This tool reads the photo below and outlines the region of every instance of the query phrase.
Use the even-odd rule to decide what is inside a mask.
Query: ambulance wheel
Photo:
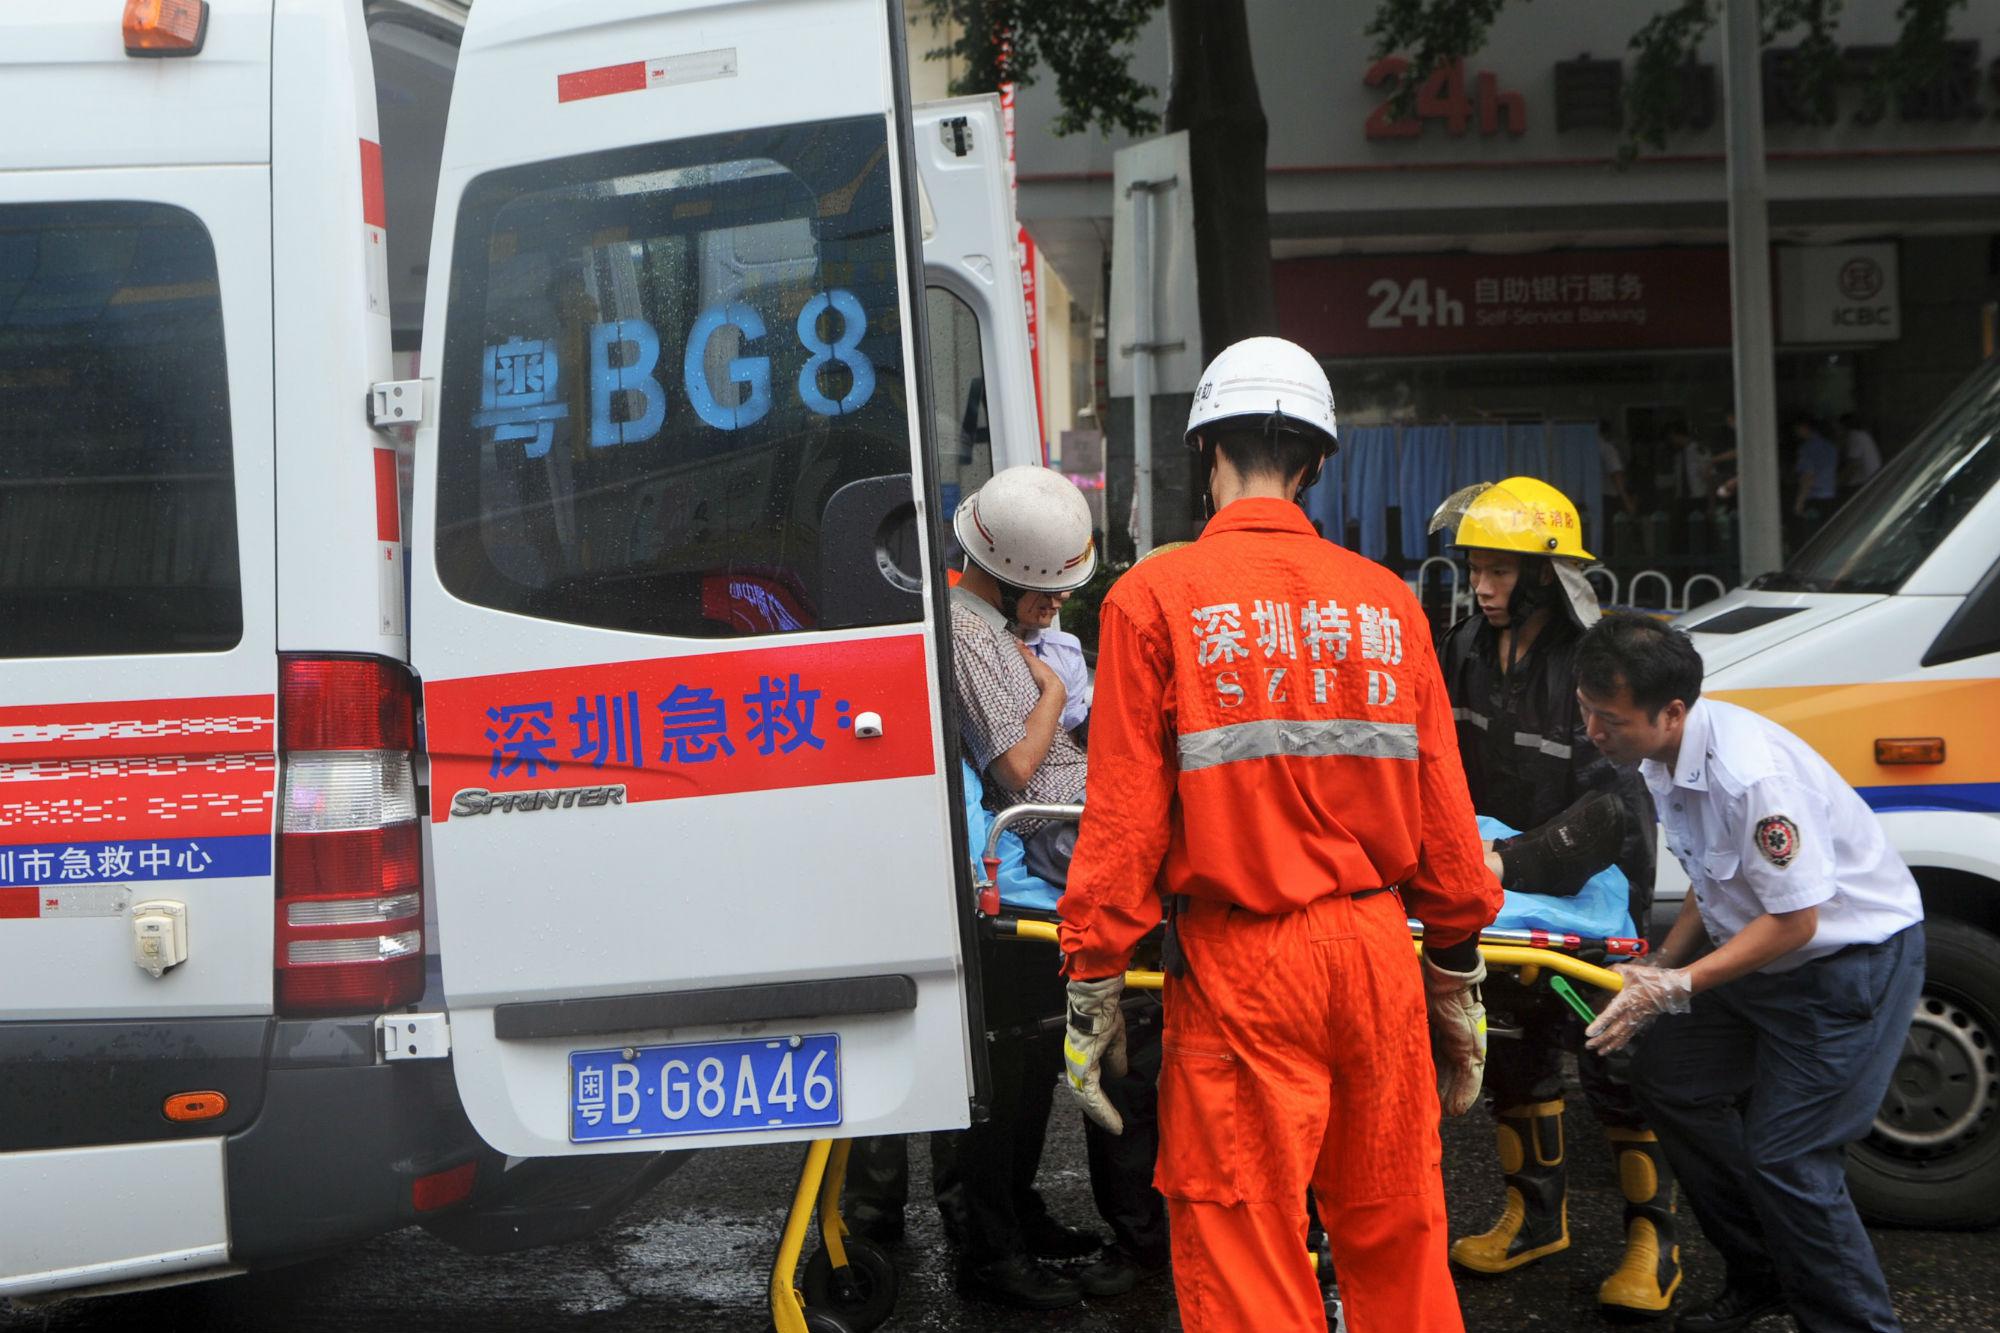
[[[849,1263],[847,1268],[836,1272],[824,1247],[817,1249],[807,1262],[803,1278],[803,1292],[809,1306],[836,1314],[844,1324],[859,1333],[866,1333],[884,1323],[895,1309],[900,1278],[893,1263],[878,1246],[852,1234],[843,1242]]]
[[[1924,989],[1889,1090],[1868,1137],[1849,1150],[1849,1189],[1862,1215],[1874,1222],[1920,1227],[1982,1227],[2000,1223],[2000,937],[1952,919],[1934,919],[1927,923],[1927,972]]]

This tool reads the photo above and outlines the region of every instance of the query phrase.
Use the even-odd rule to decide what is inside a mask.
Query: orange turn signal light
[[[218,1091],[209,1090],[178,1093],[166,1097],[162,1110],[168,1120],[178,1122],[189,1122],[213,1119],[223,1115],[228,1110],[228,1100],[224,1094]]]
[[[183,57],[197,55],[204,45],[209,13],[207,0],[127,0],[121,22],[126,55],[145,57]]]
[[[1937,765],[1945,762],[1945,740],[1941,737],[1919,737],[1915,738],[1878,738],[1875,742],[1875,757],[1877,765]]]

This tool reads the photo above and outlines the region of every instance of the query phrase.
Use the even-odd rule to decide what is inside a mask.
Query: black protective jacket
[[[1629,827],[1615,862],[1631,882],[1633,919],[1643,934],[1653,894],[1656,843],[1655,814],[1650,792],[1635,767],[1619,768],[1604,757],[1588,739],[1575,692],[1574,657],[1582,632],[1558,612],[1504,677],[1499,660],[1499,633],[1478,612],[1446,630],[1437,650],[1455,717],[1461,755],[1475,811],[1527,832],[1555,817],[1590,790],[1613,791],[1627,807]],[[1583,885],[1579,882],[1535,887],[1530,891],[1574,893]]]

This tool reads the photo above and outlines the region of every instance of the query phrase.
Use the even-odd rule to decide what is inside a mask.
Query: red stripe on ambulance
[[[275,746],[275,698],[267,695],[30,705],[0,707],[0,764],[142,755],[199,756],[270,752]]]
[[[378,447],[373,450],[377,541],[394,543],[400,541],[399,506],[399,494],[396,450],[392,447]]]
[[[639,90],[647,88],[647,61],[641,60],[622,64],[559,75],[557,82],[558,102],[562,103]]]
[[[386,211],[382,153],[380,144],[362,138],[359,142],[360,154],[364,225],[386,229]]]
[[[40,887],[18,887],[14,888],[0,888],[0,920],[38,918],[40,913]]]
[[[425,682],[425,699],[434,821],[446,821],[459,791],[498,793],[622,785],[627,803],[925,776],[935,772],[933,715],[923,637],[912,634]],[[852,722],[866,712],[884,719],[880,737],[858,739]]]

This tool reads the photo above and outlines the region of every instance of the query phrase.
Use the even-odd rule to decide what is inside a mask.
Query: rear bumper
[[[450,1059],[381,1064],[271,1068],[262,1112],[253,1125],[225,1141],[232,1263],[251,1267],[289,1262],[365,1239],[421,1219],[413,1200],[413,1184],[425,1176],[478,1160],[487,1175],[501,1161],[478,1138],[459,1105]]]
[[[179,1268],[268,1266],[310,1257],[420,1220],[412,1185],[425,1175],[478,1161],[480,1177],[497,1177],[501,1159],[481,1142],[461,1110],[449,1058],[377,1064],[373,1018],[297,1021],[254,1019],[172,1019],[154,1023],[0,1024],[0,1175],[56,1172],[65,1182],[61,1210],[83,1236],[116,1230],[135,1191],[162,1217],[174,1217],[176,1197],[151,1190],[141,1158],[207,1163],[176,1178],[190,1217],[225,1216],[226,1252],[218,1253],[212,1228],[188,1227],[188,1246],[176,1228],[131,1237],[130,1245],[74,1258],[61,1246],[12,1244],[9,1223],[0,1219],[0,1290],[21,1294],[119,1281],[158,1271],[157,1256],[197,1249],[178,1260]],[[166,1095],[189,1090],[221,1091],[230,1099],[229,1113],[210,1123],[174,1124],[161,1111]],[[137,1163],[141,1179],[132,1179],[121,1162]]]

